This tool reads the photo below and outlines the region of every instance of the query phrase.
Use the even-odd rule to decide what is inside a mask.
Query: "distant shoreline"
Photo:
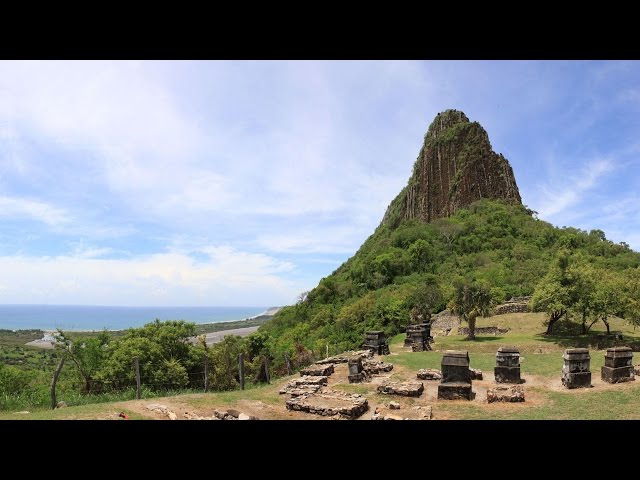
[[[274,316],[282,307],[272,307],[257,315],[240,320],[230,320],[219,322],[196,323],[196,329],[199,334],[204,334],[208,345],[219,342],[227,335],[232,335],[245,336],[257,330],[261,324]],[[57,330],[43,330],[43,338],[26,343],[25,345],[46,349],[53,349],[52,336]],[[104,331],[104,329],[96,330],[73,330],[65,329],[64,331],[76,333],[95,333]],[[128,329],[115,329],[106,331],[112,333],[125,331]],[[255,323],[250,326],[241,326],[247,323]],[[259,324],[255,324],[256,320],[259,320]]]

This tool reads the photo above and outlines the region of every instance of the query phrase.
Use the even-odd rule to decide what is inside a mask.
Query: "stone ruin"
[[[373,352],[367,348],[366,350],[353,351],[349,351],[321,360],[315,362],[316,365],[328,364],[332,364],[347,363],[353,356],[358,356],[364,359],[372,358]]]
[[[458,351],[448,350],[443,353],[441,365],[442,378],[441,382],[438,386],[438,399],[452,400],[461,399],[471,400],[476,396],[472,391],[472,386],[471,373],[469,367],[469,357],[467,351]]]
[[[519,351],[516,347],[510,346],[512,347],[500,347],[496,354],[496,364],[494,371],[495,381],[498,383],[504,383],[517,384],[521,383],[520,356]]]
[[[349,369],[348,379],[349,383],[360,383],[366,381],[368,378],[367,372],[364,371],[362,359],[361,357],[354,357],[348,360],[348,371]]]
[[[378,361],[370,359],[364,359],[363,362],[363,369],[368,373],[366,374],[372,375],[389,372],[393,369],[393,364],[386,362]]]
[[[482,370],[479,369],[469,368],[471,381],[472,380],[483,380],[483,374]]]
[[[279,390],[279,394],[289,394],[293,396],[299,396],[304,394],[317,392],[322,386],[326,386],[328,383],[328,376],[303,376],[300,378],[294,379],[288,382],[283,388]]]
[[[488,390],[487,393],[487,399],[488,403],[501,402],[525,402],[524,390],[521,386],[517,386],[498,386]]]
[[[589,350],[585,348],[574,348],[572,349],[566,349],[563,356],[564,362],[562,370],[562,384],[569,389],[591,387],[590,357]]]
[[[316,363],[308,366],[300,371],[300,376],[329,376],[334,373],[334,364],[320,364]]]
[[[413,324],[408,326],[406,330],[407,337],[405,339],[405,346],[411,346],[413,352],[432,350],[429,343],[430,333],[430,324],[422,323],[424,324]],[[428,325],[428,328],[425,326]]]
[[[434,369],[420,369],[417,373],[417,378],[423,380],[438,380],[442,379],[442,375],[440,370]]]
[[[424,385],[420,382],[408,381],[410,382],[386,382],[377,386],[377,393],[384,394],[391,394],[403,396],[418,397],[424,392]]]
[[[353,419],[358,418],[368,410],[368,400],[361,395],[325,389],[317,393],[306,394],[294,397],[286,401],[287,410],[300,411],[323,416],[337,416],[338,418]]]
[[[390,351],[385,335],[383,331],[369,331],[365,333],[365,337],[363,347],[371,350],[374,354],[381,355],[389,355]]]
[[[632,364],[633,353],[631,347],[616,347],[612,348],[608,348],[605,355],[605,365],[601,369],[601,377],[603,381],[610,383],[615,383],[631,381],[635,381],[635,375],[633,363]]]

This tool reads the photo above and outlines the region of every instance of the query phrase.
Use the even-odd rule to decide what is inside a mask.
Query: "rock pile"
[[[513,386],[498,386],[488,390],[487,393],[487,399],[488,403],[501,402],[525,402],[524,389],[520,386],[515,385]]]
[[[287,400],[286,407],[289,410],[300,411],[323,416],[336,416],[340,418],[354,419],[359,417],[368,410],[368,403],[367,399],[358,394],[349,394],[345,392],[330,390],[322,390],[321,392],[302,395]]]
[[[386,382],[377,386],[377,393],[384,394],[390,394],[413,397],[418,397],[424,392],[424,383],[410,381],[408,382]]]
[[[436,369],[420,369],[417,373],[417,378],[423,380],[440,380],[442,377],[441,371]]]

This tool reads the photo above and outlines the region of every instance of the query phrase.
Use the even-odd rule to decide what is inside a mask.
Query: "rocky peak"
[[[456,210],[482,198],[501,199],[513,203],[521,203],[521,199],[512,169],[507,159],[493,151],[486,130],[477,122],[471,122],[463,112],[456,110],[447,110],[436,115],[424,138],[424,142],[414,166],[413,173],[407,185],[390,204],[381,223],[394,228],[404,219],[419,219],[426,222],[453,214]]]

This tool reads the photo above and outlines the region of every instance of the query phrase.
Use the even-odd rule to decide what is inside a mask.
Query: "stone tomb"
[[[359,383],[367,380],[367,373],[364,371],[363,366],[362,357],[354,357],[348,360],[348,371],[349,369],[348,379],[349,383]]]
[[[563,356],[564,362],[562,370],[562,383],[567,389],[582,388],[586,388],[591,387],[590,357],[589,350],[585,348],[574,348],[572,349],[566,349]]]
[[[471,373],[469,367],[469,357],[467,351],[458,351],[448,350],[443,353],[441,368],[442,377],[441,382],[438,386],[438,399],[444,399],[448,400],[461,399],[472,400],[475,395],[472,391]]]
[[[602,380],[611,383],[615,383],[631,381],[635,381],[635,374],[632,361],[633,357],[633,353],[631,347],[616,347],[612,348],[608,348],[605,355],[605,365],[601,369],[601,376]]]
[[[494,369],[495,382],[500,383],[504,383],[517,384],[521,383],[520,357],[519,350],[515,347],[500,347],[496,354],[496,366]]]
[[[371,350],[374,354],[381,355],[387,355],[390,353],[388,344],[385,335],[383,331],[369,331],[365,333],[365,337],[363,347]]]

